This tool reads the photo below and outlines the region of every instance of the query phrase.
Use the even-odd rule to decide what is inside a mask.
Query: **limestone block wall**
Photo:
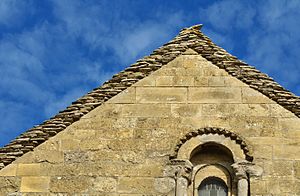
[[[300,195],[300,119],[260,93],[254,90],[198,55],[187,54],[180,56],[154,73],[92,111],[60,133],[21,157],[0,171],[0,195],[88,195],[123,196],[155,196],[175,195],[175,179],[166,175],[166,170],[170,155],[174,153],[174,149],[179,140],[186,134],[194,130],[205,127],[217,127],[224,128],[233,132],[244,138],[253,152],[254,162],[263,168],[263,176],[251,180],[251,195]]]

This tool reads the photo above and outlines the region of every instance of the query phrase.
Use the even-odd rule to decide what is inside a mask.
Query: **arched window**
[[[209,177],[205,179],[204,179],[200,185],[198,189],[198,195],[201,196],[227,196],[228,194],[228,189],[225,183],[222,179],[215,177]]]
[[[175,172],[176,180],[176,195],[203,196],[245,196],[250,195],[249,189],[250,185],[249,177],[260,177],[263,171],[262,168],[252,163],[253,158],[245,141],[234,133],[220,128],[215,128],[207,127],[189,133],[184,136],[176,146],[174,158],[171,166],[176,166]]]
[[[236,188],[236,184],[232,181],[233,177],[233,171],[231,166],[234,162],[233,155],[231,151],[225,146],[214,142],[208,142],[196,147],[191,153],[190,160],[194,167],[194,174],[192,180],[194,184],[191,188],[194,189],[194,196],[224,196],[231,195],[235,192]]]

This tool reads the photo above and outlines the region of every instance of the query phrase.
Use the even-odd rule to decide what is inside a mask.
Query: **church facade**
[[[200,31],[201,26],[197,25],[182,30],[175,38],[148,56],[138,61],[103,84],[71,104],[68,108],[41,124],[25,132],[0,150],[0,195],[34,195],[45,196],[64,195],[137,196],[237,196],[295,196],[300,194],[300,98],[286,90],[265,74],[238,59],[216,45]]]

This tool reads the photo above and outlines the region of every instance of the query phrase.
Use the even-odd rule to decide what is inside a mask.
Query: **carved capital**
[[[182,177],[186,179],[188,179],[187,180],[189,184],[191,183],[192,173],[193,166],[191,162],[188,160],[175,159],[171,161],[171,165],[175,166],[175,177],[178,178]]]
[[[247,179],[248,177],[247,178],[246,168],[244,167],[245,166],[239,163],[235,163],[233,164],[232,165],[232,166],[235,172],[235,174],[239,180],[242,179]]]
[[[239,179],[247,179],[249,174],[250,177],[260,177],[262,175],[263,171],[263,169],[259,166],[258,166],[251,162],[244,160],[242,161],[240,161],[233,164],[232,165],[233,168],[236,173],[236,175],[238,178]]]

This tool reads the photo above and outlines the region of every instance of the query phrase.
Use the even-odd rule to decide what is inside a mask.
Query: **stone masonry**
[[[300,195],[300,122],[298,108],[299,98],[284,90],[270,79],[264,78],[275,86],[266,86],[264,79],[253,81],[243,69],[249,69],[244,65],[237,69],[242,73],[237,77],[234,70],[234,66],[229,66],[224,69],[213,57],[199,54],[199,49],[189,47],[187,43],[180,53],[176,54],[162,66],[159,66],[141,78],[121,90],[113,96],[81,113],[68,124],[64,126],[58,123],[63,131],[54,131],[53,135],[43,139],[43,143],[30,143],[28,137],[20,138],[2,150],[4,168],[0,170],[0,195],[52,195],[70,195],[131,196],[174,196],[176,191],[176,177],[168,172],[170,162],[180,147],[194,131],[207,127],[216,127],[231,131],[234,142],[238,143],[247,158],[263,169],[262,175],[250,179],[250,193],[257,196],[268,195],[280,196],[285,195]],[[193,28],[184,31],[179,35],[182,43],[186,34],[198,35]],[[32,148],[19,155],[10,149],[28,148]],[[43,134],[44,127],[36,130],[36,135]],[[279,99],[276,93],[282,93],[286,101]],[[209,51],[214,48],[207,45],[208,49],[202,51]],[[9,159],[8,152],[14,158]],[[51,129],[46,133],[51,135]],[[255,76],[255,69],[251,69]],[[245,146],[242,141],[246,142],[247,148]],[[14,148],[13,145],[22,145]],[[90,105],[95,105],[91,100]],[[27,133],[33,134],[31,130]]]

